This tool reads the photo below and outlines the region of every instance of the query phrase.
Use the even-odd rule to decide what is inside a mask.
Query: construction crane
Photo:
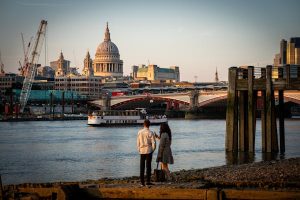
[[[33,37],[31,37],[28,44],[26,50],[25,47],[25,43],[23,35],[23,33],[21,33],[22,41],[23,48],[24,58],[23,64],[22,65],[20,61],[19,60],[20,69],[19,67],[20,75],[25,77],[28,70],[28,56],[30,51],[31,45],[31,44]]]
[[[26,57],[24,58],[24,62],[26,67],[25,69],[26,71],[22,89],[20,96],[20,112],[23,113],[25,107],[31,91],[32,83],[34,80],[36,72],[37,64],[40,54],[46,32],[47,21],[43,20],[40,23],[40,25],[34,41],[34,45],[28,61],[26,63]]]
[[[4,69],[4,65],[2,61],[1,54],[1,50],[0,53],[0,74],[4,74],[5,73]]]

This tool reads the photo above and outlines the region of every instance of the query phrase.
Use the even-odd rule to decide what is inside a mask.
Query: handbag
[[[164,182],[165,180],[165,174],[164,170],[160,169],[158,169],[159,162],[157,162],[157,167],[158,168],[154,169],[154,176],[155,182]]]

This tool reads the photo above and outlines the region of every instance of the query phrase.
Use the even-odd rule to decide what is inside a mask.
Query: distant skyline
[[[112,40],[119,49],[120,57],[124,62],[124,75],[130,75],[132,65],[147,64],[156,64],[161,67],[168,67],[174,65],[180,66],[181,81],[195,81],[195,75],[198,82],[207,81],[214,81],[216,68],[218,68],[219,80],[227,80],[228,68],[232,66],[248,65],[263,66],[273,63],[274,54],[279,53],[280,40],[300,36],[300,0],[254,0],[250,1],[238,0],[213,0],[209,1],[195,0],[168,0],[162,1],[126,0],[89,0],[85,1],[73,0],[0,0],[0,50],[6,72],[18,72],[18,62],[23,60],[23,50],[20,32],[24,34],[26,45],[30,37],[36,34],[40,22],[43,18],[48,21],[47,39],[47,58],[44,45],[39,61],[43,65],[50,65],[50,61],[57,60],[62,49],[65,59],[71,60],[71,67],[78,67],[81,74],[85,54],[88,49],[93,60],[97,47],[103,40],[106,23],[108,21]]]

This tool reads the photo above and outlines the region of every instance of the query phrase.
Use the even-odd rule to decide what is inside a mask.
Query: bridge
[[[151,103],[153,104],[158,103],[167,103],[167,109],[172,107],[179,110],[187,110],[193,108],[206,106],[217,102],[224,101],[226,102],[227,98],[227,91],[192,91],[194,92],[174,93],[154,94],[146,93],[148,94],[139,95],[119,96],[102,98],[102,99],[91,101],[90,103],[104,110],[106,107],[110,107],[110,109],[127,109],[131,108],[140,107],[143,105]],[[294,90],[296,91],[286,91],[284,94],[284,102],[292,102],[300,105],[300,91]]]

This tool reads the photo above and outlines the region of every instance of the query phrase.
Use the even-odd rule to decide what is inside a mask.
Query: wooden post
[[[248,144],[249,148],[249,152],[254,152],[255,148],[255,124],[254,120],[255,122],[254,101],[253,82],[254,74],[254,70],[253,66],[248,66],[248,128],[249,142]]]
[[[278,94],[279,96],[279,124],[280,140],[280,152],[283,153],[285,152],[285,138],[284,121],[284,92],[283,90],[279,90]]]
[[[266,93],[265,91],[261,91],[262,107],[263,105],[261,112],[261,137],[262,145],[261,143],[262,147],[262,152],[266,152]]]
[[[239,144],[238,147],[239,151],[245,151],[245,134],[246,130],[245,111],[246,113],[245,104],[245,100],[246,100],[245,96],[246,92],[244,91],[239,91],[239,100],[238,98],[239,106],[239,132],[238,136],[239,140]]]
[[[266,102],[265,106],[266,116],[266,150],[268,153],[272,152],[272,138],[271,140],[272,132],[272,66],[270,65],[269,64],[266,68]]]
[[[297,79],[300,80],[300,67],[297,67]]]
[[[290,74],[290,65],[286,65],[286,87],[289,88],[290,86],[290,77],[291,79]]]
[[[281,79],[279,80],[283,79],[283,68],[282,67],[278,67],[278,79]]]
[[[232,66],[229,70],[229,79],[228,77],[229,82],[227,99],[227,103],[226,124],[226,134],[225,147],[226,151],[237,151],[238,149],[238,137],[237,133],[238,129],[237,118],[237,94],[236,90],[237,74],[237,68]]]
[[[272,129],[271,136],[272,134],[271,138],[272,152],[278,152],[278,140],[277,131],[276,118],[276,114],[275,109],[276,111],[275,104],[274,90],[272,90],[272,97],[271,95],[272,103],[271,101],[272,107]]]
[[[261,114],[261,130],[262,152],[266,152],[266,92],[267,91],[263,90],[261,92],[262,105]],[[262,79],[266,79],[266,68],[261,68],[261,77]]]

